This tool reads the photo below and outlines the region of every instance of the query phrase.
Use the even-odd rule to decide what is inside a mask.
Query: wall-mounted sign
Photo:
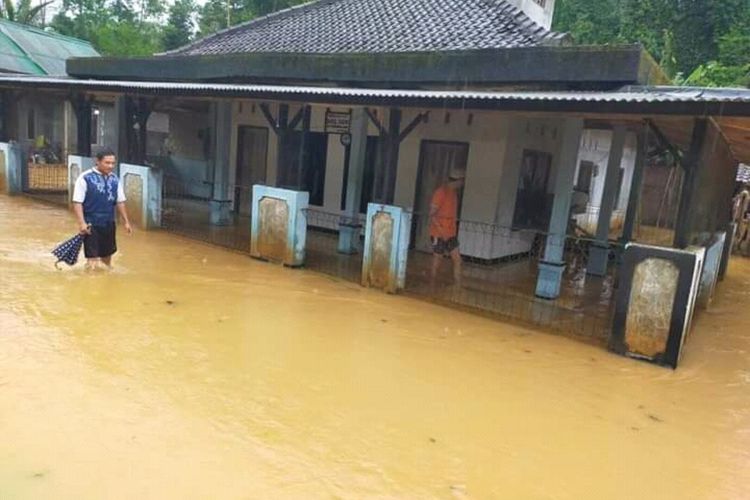
[[[352,139],[351,134],[347,133],[346,134],[342,134],[340,137],[340,141],[342,145],[346,147],[351,145],[351,143]]]
[[[338,112],[327,110],[325,117],[325,132],[331,134],[347,134],[350,132],[351,122],[351,112]]]

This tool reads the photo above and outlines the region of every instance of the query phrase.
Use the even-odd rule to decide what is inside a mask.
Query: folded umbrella
[[[58,265],[60,262],[64,262],[70,266],[76,265],[84,240],[84,235],[80,234],[75,236],[57,246],[51,253],[58,259],[54,266],[59,269]]]

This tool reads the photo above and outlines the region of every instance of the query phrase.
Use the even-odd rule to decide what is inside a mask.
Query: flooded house
[[[66,155],[75,150],[76,143],[75,128],[76,121],[73,106],[67,101],[46,93],[30,92],[16,98],[6,94],[2,97],[14,104],[4,107],[2,126],[13,130],[15,140],[22,146],[30,163],[30,187],[49,193],[53,191],[61,192],[66,189],[67,168]],[[72,57],[94,57],[99,55],[89,42],[57,34],[0,18],[0,74],[8,74],[38,76],[66,76],[66,60]]]
[[[382,260],[384,272],[398,275],[390,289],[604,343],[624,353],[675,366],[695,308],[707,305],[725,264],[730,200],[738,163],[750,161],[750,144],[743,132],[750,124],[750,92],[741,90],[672,88],[651,56],[640,46],[573,46],[567,34],[551,31],[555,0],[409,0],[320,0],[265,16],[206,37],[174,51],[145,58],[77,57],[67,60],[67,76],[0,76],[4,141],[26,141],[28,120],[21,101],[68,103],[75,106],[73,178],[99,145],[113,147],[124,164],[140,166],[148,173],[131,187],[131,199],[153,209],[152,219],[157,227],[252,254],[253,224],[261,207],[253,193],[306,193],[298,202],[305,235],[298,241],[305,254],[296,264],[358,283],[371,276],[370,267]],[[460,287],[445,276],[431,284],[430,201],[434,192],[455,170],[465,173],[465,186],[460,197],[458,237],[464,264]],[[17,191],[34,192],[24,173]],[[388,251],[380,257],[376,241],[385,241]],[[386,212],[389,218],[380,231],[377,216]],[[297,202],[284,206],[286,222]]]

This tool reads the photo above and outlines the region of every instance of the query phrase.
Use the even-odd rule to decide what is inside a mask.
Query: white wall
[[[580,226],[589,233],[595,233],[598,221],[602,195],[606,178],[606,173],[612,139],[612,132],[607,130],[585,130],[583,135],[577,170],[580,168],[580,162],[588,161],[596,165],[596,171],[592,183],[590,199],[586,213],[576,217]],[[637,139],[634,133],[627,132],[621,165],[624,170],[623,182],[621,191],[611,218],[611,229],[616,232],[621,229],[627,209],[636,158]],[[575,179],[577,180],[579,171],[577,171]]]
[[[524,11],[533,21],[547,29],[551,28],[554,12],[555,4],[555,0],[505,0]]]
[[[481,222],[494,223],[497,204],[497,196],[503,169],[503,158],[506,153],[506,141],[511,119],[498,113],[432,110],[427,123],[420,124],[401,145],[399,156],[399,165],[394,200],[394,204],[410,209],[414,208],[421,145],[423,140],[470,143],[461,218]],[[422,110],[407,110],[403,112],[402,127],[408,125]],[[446,113],[450,113],[450,123],[445,123]]]

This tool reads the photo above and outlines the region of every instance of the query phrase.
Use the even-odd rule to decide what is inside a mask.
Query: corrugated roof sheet
[[[631,86],[614,91],[512,91],[428,90],[386,89],[340,87],[319,87],[313,86],[175,82],[130,81],[120,80],[88,80],[69,78],[20,76],[0,76],[0,84],[37,85],[41,87],[76,87],[119,92],[153,92],[240,95],[251,97],[255,95],[274,96],[280,99],[300,97],[324,99],[335,96],[356,99],[412,99],[416,101],[425,101],[426,106],[431,101],[454,100],[479,101],[502,101],[507,100],[537,102],[543,101],[560,102],[621,103],[735,103],[750,104],[750,89],[675,87],[653,87]]]
[[[220,32],[166,54],[173,55],[200,55],[257,52],[274,53],[364,53],[446,51],[521,47],[560,42],[566,35],[548,31],[531,20],[519,9],[504,0],[319,0],[262,17]]]
[[[66,75],[65,62],[69,57],[94,57],[99,55],[88,42],[47,32],[33,27],[18,24],[4,20],[0,20],[0,71],[38,75],[52,75],[59,76]]]

